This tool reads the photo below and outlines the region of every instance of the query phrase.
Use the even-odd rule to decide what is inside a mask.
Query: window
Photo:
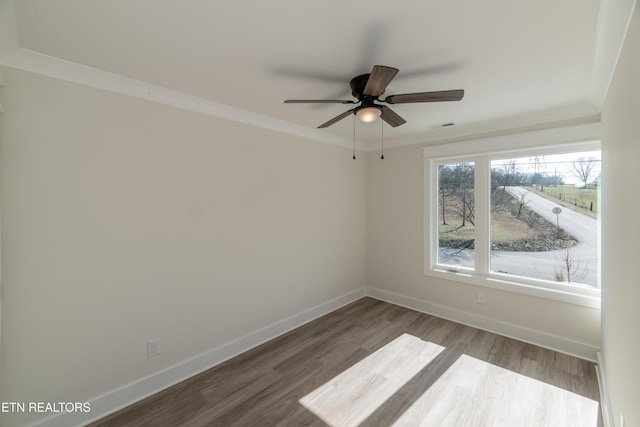
[[[438,164],[438,199],[439,207],[438,230],[438,264],[453,267],[464,267],[473,268],[475,264],[475,255],[474,246],[475,242],[474,223],[475,219],[474,206],[475,197],[474,193],[475,181],[474,162],[469,162]]]
[[[599,206],[601,159],[599,141],[591,139],[586,142],[563,142],[557,130],[523,135],[429,147],[425,147],[425,274],[449,279],[595,307],[600,304],[599,259]],[[574,129],[574,139],[585,133],[593,135],[593,126]]]

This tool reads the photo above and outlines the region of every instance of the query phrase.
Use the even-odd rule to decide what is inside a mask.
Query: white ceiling
[[[418,140],[439,124],[453,122],[459,127],[550,111],[598,111],[587,103],[592,82],[600,0],[464,0],[409,0],[405,1],[347,0],[302,1],[298,0],[244,1],[216,0],[121,0],[99,1],[73,0],[16,0],[14,5],[19,47],[183,93],[309,128],[311,133],[323,133],[350,141],[353,136],[353,121],[350,117],[324,130],[314,128],[351,107],[347,105],[282,104],[284,99],[351,99],[349,81],[354,76],[369,72],[374,64],[393,66],[401,71],[388,87],[385,95],[436,90],[465,89],[465,98],[459,102],[394,105],[393,109],[408,121],[396,128],[384,127],[385,140]],[[358,123],[356,129],[358,141],[380,141],[380,122],[367,125]]]

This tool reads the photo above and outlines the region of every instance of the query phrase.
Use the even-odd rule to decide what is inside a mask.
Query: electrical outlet
[[[150,358],[159,355],[159,339],[155,339],[147,342],[147,358]]]
[[[478,295],[478,304],[483,304],[483,306],[486,302],[485,297],[485,295],[481,293],[479,294]]]

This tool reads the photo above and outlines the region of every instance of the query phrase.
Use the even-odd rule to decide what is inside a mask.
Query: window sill
[[[535,280],[530,281],[516,276],[493,274],[485,277],[471,271],[460,270],[456,272],[449,270],[444,267],[438,267],[425,270],[425,275],[451,281],[468,284],[520,294],[578,305],[601,310],[601,290],[586,286],[559,284],[552,282],[542,282],[537,285]]]

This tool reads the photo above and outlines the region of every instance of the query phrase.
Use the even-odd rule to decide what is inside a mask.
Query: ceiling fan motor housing
[[[363,102],[364,94],[364,90],[366,86],[370,76],[370,74],[363,74],[353,78],[350,82],[350,86],[352,90],[352,96]]]

